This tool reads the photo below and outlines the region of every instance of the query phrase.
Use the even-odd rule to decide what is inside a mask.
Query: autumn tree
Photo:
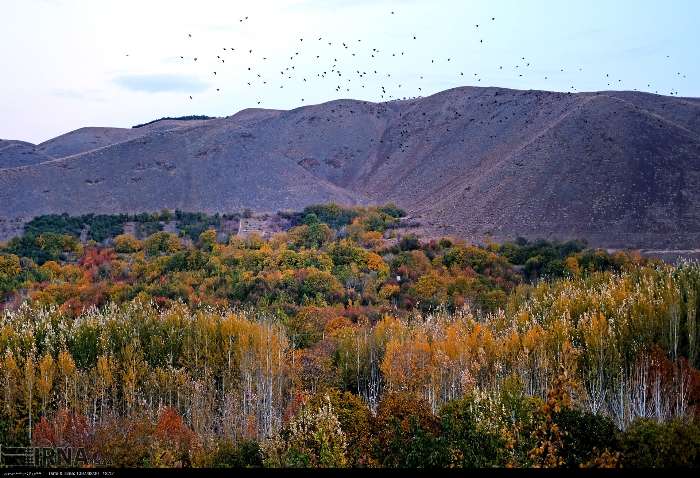
[[[140,251],[143,246],[142,242],[135,238],[134,236],[126,234],[122,234],[114,238],[114,250],[118,253],[122,253],[129,254]]]
[[[143,244],[144,251],[150,256],[155,256],[165,254],[170,254],[180,249],[180,241],[176,235],[166,232],[157,232],[146,239]]]
[[[437,438],[440,433],[440,427],[438,419],[433,415],[427,402],[409,393],[392,392],[384,396],[379,404],[374,422],[372,435],[373,441],[374,458],[381,466],[390,467],[427,467],[439,465],[440,460],[439,445]]]
[[[263,448],[266,454],[266,465],[274,467],[305,467],[338,468],[347,466],[346,450],[347,444],[345,436],[328,397],[325,404],[314,410],[309,407],[303,407],[297,415],[277,436],[265,442]]]
[[[19,257],[13,254],[0,254],[0,299],[6,294],[14,290],[19,286],[21,278],[21,269]]]

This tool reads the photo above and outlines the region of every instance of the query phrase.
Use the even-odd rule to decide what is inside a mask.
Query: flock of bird
[[[302,36],[298,38],[293,53],[286,57],[277,66],[279,74],[270,74],[270,67],[274,64],[273,59],[260,54],[252,48],[237,46],[221,46],[219,51],[206,53],[209,59],[222,66],[210,73],[216,84],[216,93],[224,90],[224,75],[219,74],[232,55],[242,55],[246,64],[243,74],[245,85],[253,91],[258,106],[264,101],[261,94],[266,88],[283,89],[290,86],[290,82],[297,81],[306,89],[317,88],[317,82],[311,87],[311,80],[323,80],[336,93],[352,93],[359,89],[363,96],[375,96],[381,101],[403,100],[423,97],[423,86],[418,86],[411,96],[406,86],[393,78],[391,72],[382,69],[392,57],[414,61],[410,57],[411,47],[420,40],[415,33],[406,34],[405,50],[389,51],[366,44],[360,38],[343,41],[333,41],[323,36]],[[466,74],[457,67],[459,60],[451,57],[430,59],[431,66],[443,61],[456,66],[455,74],[462,84],[467,83],[469,78],[476,84],[481,83],[483,77],[478,73]],[[517,64],[507,67],[503,65],[498,66],[499,73],[508,67],[520,78],[536,74],[530,60],[523,56]],[[622,79],[614,79],[610,73],[604,73],[603,79],[609,88],[620,88],[624,86]],[[181,63],[204,64],[205,57],[178,55]],[[304,70],[300,62],[302,58],[310,59],[314,67],[313,71]],[[475,24],[471,28],[480,33],[485,30],[483,25]],[[353,60],[364,60],[364,67],[358,68],[356,63],[349,63]],[[238,19],[241,24],[249,21],[249,17],[245,16]],[[478,46],[484,46],[483,33],[478,41]],[[420,74],[418,83],[423,84],[425,74]],[[668,95],[678,96],[678,90],[671,90]],[[573,84],[569,89],[569,93],[578,92]],[[687,75],[677,72],[677,77],[685,79]],[[193,33],[187,33],[187,40],[193,40]],[[568,69],[561,67],[559,73],[568,73]],[[550,80],[550,75],[543,75],[544,81]],[[496,17],[490,17],[487,21],[496,22]],[[653,86],[647,83],[647,87],[650,92]],[[304,103],[306,98],[301,97],[299,102]],[[388,15],[395,15],[396,11],[390,11]],[[582,72],[583,68],[579,67],[577,72]],[[193,95],[188,95],[190,100],[194,99]],[[240,65],[242,58],[236,59]],[[373,93],[370,88],[377,88]],[[415,61],[411,66],[416,67]]]

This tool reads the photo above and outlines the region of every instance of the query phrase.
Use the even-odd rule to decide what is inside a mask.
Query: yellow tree
[[[55,369],[55,365],[52,357],[50,354],[46,353],[39,363],[39,375],[37,383],[37,391],[42,403],[42,411],[46,413],[48,403],[53,387]]]
[[[63,408],[68,409],[69,407],[69,391],[71,383],[75,385],[75,376],[77,371],[75,363],[70,353],[64,349],[59,353],[57,362],[59,375],[63,384]]]
[[[28,432],[29,442],[31,442],[32,436],[32,431],[34,391],[36,384],[36,365],[33,351],[26,356],[24,364],[24,396],[28,419]]]
[[[96,368],[97,382],[99,388],[100,398],[100,422],[104,415],[104,406],[106,402],[106,398],[107,390],[111,389],[114,380],[113,371],[114,368],[109,357],[102,355],[97,358]]]
[[[3,381],[2,385],[4,401],[3,399],[4,410],[7,416],[12,420],[16,417],[17,412],[15,406],[20,400],[20,382],[22,374],[12,351],[8,349],[2,359],[2,377]]]

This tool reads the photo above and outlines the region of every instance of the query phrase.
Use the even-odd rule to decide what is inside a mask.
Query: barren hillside
[[[45,213],[134,212],[166,208],[226,212],[247,207],[256,210],[297,209],[312,203],[333,201],[345,204],[397,202],[434,234],[451,234],[477,240],[490,236],[497,240],[516,237],[585,238],[599,246],[682,249],[696,247],[700,242],[700,114],[700,102],[695,99],[666,97],[632,92],[563,93],[463,87],[420,99],[383,103],[342,100],[285,111],[249,109],[227,118],[192,122],[159,122],[137,129],[85,128],[27,149],[52,159],[19,162],[0,144],[0,217],[6,221]]]

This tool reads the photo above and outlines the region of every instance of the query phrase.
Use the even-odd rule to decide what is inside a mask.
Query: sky
[[[0,0],[0,137],[37,143],[84,126],[128,127],[162,117],[190,115],[227,116],[249,107],[288,109],[342,98],[381,101],[432,94],[450,88],[467,85],[560,91],[637,90],[666,95],[700,97],[700,63],[696,47],[700,44],[700,2],[693,0],[524,0],[196,0]]]

